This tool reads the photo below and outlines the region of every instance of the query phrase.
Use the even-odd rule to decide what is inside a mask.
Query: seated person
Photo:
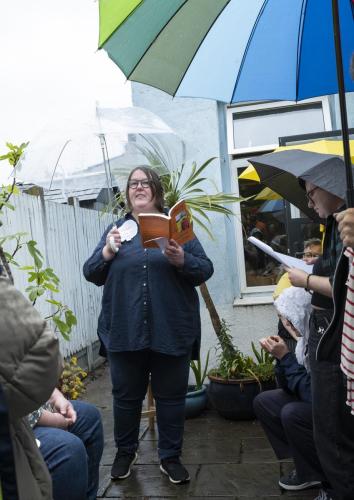
[[[52,500],[52,486],[50,476],[27,422],[26,415],[42,404],[50,395],[58,380],[61,369],[61,360],[59,354],[59,343],[30,302],[13,286],[8,278],[4,276],[0,267],[0,308],[1,312],[0,331],[0,419],[1,426],[0,441],[0,476],[2,499],[7,500]]]
[[[289,287],[274,301],[282,322],[289,334],[297,339],[303,337],[296,349],[296,354],[290,352],[284,340],[277,336],[260,339],[261,346],[275,357],[277,361],[276,368],[278,382],[281,388],[262,392],[254,399],[254,407],[255,413],[265,431],[278,459],[293,458],[295,469],[287,476],[281,478],[279,484],[284,490],[301,490],[319,485],[325,478],[317,454],[313,437],[311,391],[311,378],[308,370],[307,349],[308,325],[309,321],[311,296],[301,288]]]
[[[39,445],[39,448],[46,463],[52,478],[54,500],[96,500],[99,481],[99,465],[103,449],[103,432],[100,414],[96,407],[82,401],[68,401],[59,390],[55,389],[47,403],[28,417]]]
[[[322,249],[321,240],[318,238],[312,238],[304,242],[304,250],[302,254],[302,260],[310,265],[314,265],[318,258],[318,257],[322,255]],[[291,286],[288,273],[286,272],[281,275],[274,291],[273,295],[274,301],[279,296],[284,289]],[[296,344],[296,342],[284,327],[281,321],[279,319],[278,330],[278,335],[284,339],[290,351],[294,351]]]

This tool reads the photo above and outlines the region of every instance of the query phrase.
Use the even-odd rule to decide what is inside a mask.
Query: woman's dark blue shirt
[[[132,351],[148,349],[170,355],[183,355],[193,351],[193,357],[198,355],[201,331],[198,294],[195,287],[209,279],[213,273],[213,265],[206,255],[199,241],[195,238],[184,245],[184,266],[179,269],[172,265],[158,248],[143,249],[139,232],[131,241],[123,243],[115,257],[109,262],[104,261],[102,254],[111,225],[106,230],[90,258],[85,263],[83,269],[85,278],[98,286],[104,285],[101,311],[98,322],[98,334],[107,351]],[[118,228],[128,219],[135,219],[129,214],[116,223]]]

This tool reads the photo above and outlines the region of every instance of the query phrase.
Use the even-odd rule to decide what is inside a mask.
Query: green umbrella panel
[[[147,1],[129,0],[100,0],[100,39],[99,48],[105,49],[111,58],[119,67],[128,79],[156,87],[174,96],[182,77],[187,70],[200,44],[213,24],[230,0],[194,0],[190,2],[183,0],[151,0]],[[149,58],[143,57],[149,51]],[[125,6],[125,2],[130,5]]]

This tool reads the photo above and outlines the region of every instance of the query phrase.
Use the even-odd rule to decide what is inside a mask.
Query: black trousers
[[[146,393],[150,374],[152,391],[156,404],[156,413],[159,436],[158,441],[158,450],[160,459],[181,455],[185,416],[185,399],[188,387],[189,367],[191,355],[177,356],[168,355],[148,350],[143,351],[121,352],[108,352],[112,383],[114,422],[114,434],[117,447],[132,453],[136,451],[138,444],[139,428],[142,405]]]
[[[315,443],[323,470],[330,483],[329,493],[334,500],[354,500],[354,417],[346,403],[346,385],[344,376],[340,368],[339,360],[340,344],[336,348],[337,352],[331,360],[316,361],[316,348],[319,339],[327,328],[332,315],[332,311],[317,311],[311,316],[310,323],[309,352],[311,369],[313,400],[314,432]]]
[[[323,481],[324,477],[320,463],[317,454],[313,435],[312,412],[311,404],[299,401],[296,397],[287,393],[282,389],[277,389],[262,392],[254,399],[254,410],[271,444],[278,459],[293,458],[298,477],[302,482],[313,481]]]

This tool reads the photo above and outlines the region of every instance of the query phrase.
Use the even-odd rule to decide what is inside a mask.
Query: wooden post
[[[156,413],[156,408],[155,408],[153,396],[151,386],[151,381],[149,381],[149,383],[147,393],[147,409],[143,411],[142,412],[142,418],[146,417],[150,420],[149,421],[148,427],[150,431],[154,430],[154,425]]]

